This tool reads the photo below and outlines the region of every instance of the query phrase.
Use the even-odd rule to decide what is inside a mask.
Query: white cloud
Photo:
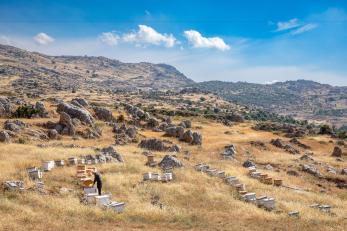
[[[112,46],[117,45],[119,38],[120,37],[112,32],[105,32],[99,35],[99,40],[104,43],[110,46]]]
[[[276,32],[283,31],[295,28],[300,26],[299,20],[296,18],[290,20],[289,21],[283,22],[278,22],[277,25],[277,29],[275,30]]]
[[[45,33],[41,32],[42,33],[38,33],[33,39],[35,40],[35,42],[41,45],[46,45],[55,41],[54,40],[52,37]]]
[[[145,45],[146,44],[159,45],[163,45],[167,47],[173,47],[177,42],[176,38],[171,34],[162,34],[150,27],[145,25],[139,25],[139,29],[137,32],[133,32],[126,34],[123,35],[123,41],[136,43],[137,45],[141,44]]]
[[[291,32],[292,35],[295,35],[304,33],[312,30],[316,28],[317,28],[318,25],[316,24],[311,23],[304,25],[292,31]]]
[[[212,37],[206,38],[208,37],[203,37],[200,32],[193,30],[187,30],[189,31],[184,31],[184,35],[193,46],[193,47],[198,48],[215,48],[222,51],[225,51],[230,49],[230,46],[225,43],[224,40],[219,37]]]

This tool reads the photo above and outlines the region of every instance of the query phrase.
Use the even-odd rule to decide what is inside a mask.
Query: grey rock
[[[76,106],[81,107],[88,107],[89,105],[88,101],[82,98],[75,98],[70,102]]]
[[[103,107],[98,107],[94,106],[93,109],[95,113],[95,116],[100,120],[107,121],[105,122],[110,122],[115,121],[115,119],[112,113],[113,112]]]
[[[171,152],[180,152],[181,148],[179,145],[175,144],[176,145],[171,146],[168,151]]]
[[[94,124],[94,120],[90,113],[86,110],[82,108],[79,108],[73,105],[66,103],[60,103],[57,108],[57,112],[60,113],[60,112],[64,112],[70,116],[72,118],[76,118],[80,120],[82,122],[88,125],[93,126]]]
[[[332,151],[332,156],[337,157],[341,157],[342,155],[342,149],[340,147],[336,146],[335,145],[333,152]]]
[[[252,167],[256,167],[256,165],[254,164],[255,163],[250,160],[246,160],[243,164],[243,167],[247,168]]]
[[[54,129],[52,129],[48,131],[48,137],[51,139],[57,139],[58,135],[58,131]]]
[[[165,151],[169,149],[168,145],[167,147],[164,141],[158,139],[152,138],[154,139],[146,139],[141,141],[139,145],[139,147],[150,150],[157,151]]]
[[[10,141],[10,135],[5,131],[0,131],[0,142],[7,143],[11,142]]]
[[[177,158],[171,155],[165,155],[164,157],[158,165],[162,168],[165,169],[169,168],[182,167],[183,165]]]

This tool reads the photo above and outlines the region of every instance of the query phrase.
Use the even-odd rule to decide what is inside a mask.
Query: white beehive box
[[[32,170],[28,172],[29,176],[32,180],[35,180],[42,179],[43,173],[41,170],[37,169],[36,170]]]
[[[78,160],[77,157],[72,157],[68,158],[68,164],[71,165],[77,165],[78,164]]]

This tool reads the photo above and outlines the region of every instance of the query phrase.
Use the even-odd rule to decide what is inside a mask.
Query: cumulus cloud
[[[105,32],[99,35],[99,40],[104,43],[110,46],[112,46],[117,45],[119,38],[120,37],[112,32]]]
[[[123,35],[123,41],[136,43],[138,45],[144,45],[148,44],[155,45],[163,45],[166,47],[173,47],[177,42],[176,38],[171,34],[162,34],[150,27],[145,25],[141,25],[137,26],[139,27],[138,31],[129,33]]]
[[[282,22],[278,22],[277,25],[277,29],[275,30],[276,32],[283,31],[295,28],[300,26],[299,20],[297,18],[293,18],[295,19],[292,19],[288,21]]]
[[[184,31],[184,35],[187,39],[189,43],[193,45],[193,47],[198,48],[215,48],[222,51],[225,51],[230,49],[230,46],[225,43],[224,40],[219,37],[203,37],[200,32],[193,30],[186,30],[188,31]]]
[[[54,40],[52,37],[45,33],[41,32],[42,33],[38,33],[34,38],[34,41],[39,44],[42,45],[46,45],[55,41]]]
[[[304,25],[292,31],[291,32],[292,35],[295,35],[304,33],[312,30],[316,28],[317,28],[318,25],[316,24],[311,23]]]
[[[12,42],[10,38],[6,36],[0,36],[0,44],[8,45],[12,45]]]

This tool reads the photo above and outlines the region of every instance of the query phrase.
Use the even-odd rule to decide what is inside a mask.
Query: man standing
[[[101,195],[102,185],[101,175],[97,172],[95,171],[93,172],[94,176],[94,180],[93,185],[94,187],[95,183],[97,184],[98,194]]]

